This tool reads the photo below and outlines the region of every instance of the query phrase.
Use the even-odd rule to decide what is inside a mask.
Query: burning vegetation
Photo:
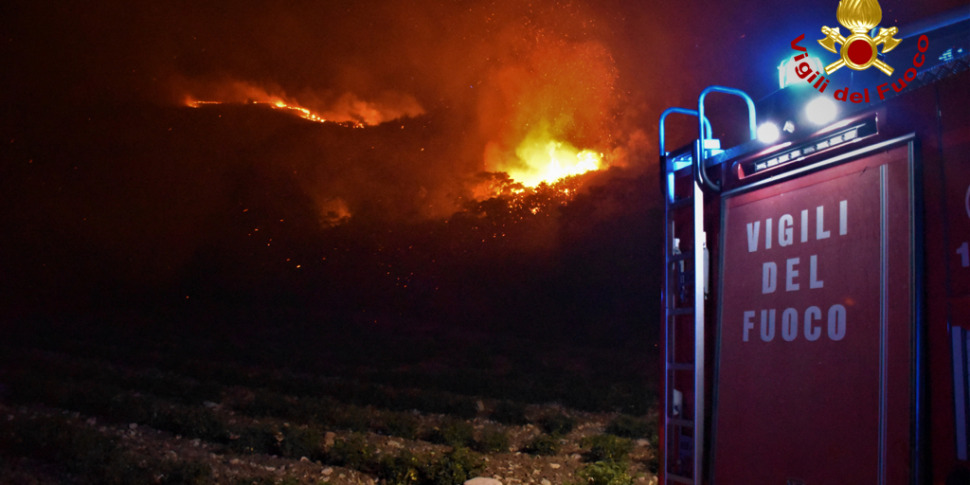
[[[507,169],[510,177],[528,187],[535,187],[542,183],[554,184],[567,177],[578,175],[590,171],[598,170],[603,166],[602,154],[589,149],[579,150],[567,142],[557,140],[550,136],[541,129],[538,133],[530,132],[515,151],[516,158],[523,162],[522,166],[513,166]]]
[[[191,107],[229,103],[240,104],[266,105],[314,122],[332,122],[350,127],[360,128],[377,125],[406,117],[413,117],[423,114],[424,110],[412,96],[395,96],[385,93],[380,99],[373,101],[364,100],[349,92],[338,96],[311,94],[306,93],[299,97],[289,96],[279,87],[266,89],[247,82],[219,80],[219,81],[186,83],[192,92],[184,96],[184,105]],[[297,99],[308,98],[309,102],[304,105]]]
[[[554,184],[563,178],[605,168],[609,163],[603,156],[613,142],[611,131],[616,122],[614,115],[617,99],[614,89],[616,70],[611,56],[603,45],[595,41],[575,42],[559,37],[550,32],[540,31],[533,40],[524,41],[526,54],[508,64],[497,66],[491,73],[487,85],[490,89],[480,97],[478,111],[482,128],[487,134],[484,152],[484,163],[488,170],[508,173],[512,179],[528,187],[535,187],[542,183]]]
[[[565,260],[587,268],[596,244],[623,245],[631,241],[603,242],[592,228],[624,221],[647,202],[620,199],[643,196],[642,166],[623,174],[614,169],[646,152],[619,111],[641,109],[626,103],[601,6],[555,2],[443,5],[420,9],[387,1],[363,4],[240,5],[234,9],[163,5],[131,17],[96,1],[89,12],[57,11],[66,25],[78,15],[114,19],[133,37],[140,29],[156,33],[147,45],[117,41],[120,60],[59,56],[72,73],[99,73],[99,84],[78,76],[77,88],[52,90],[81,107],[64,112],[56,124],[25,116],[8,148],[17,164],[4,179],[24,195],[9,219],[30,234],[13,248],[15,272],[49,293],[21,291],[38,304],[49,296],[70,294],[70,282],[99,280],[102,287],[130,281],[178,295],[179,304],[218,300],[231,309],[239,296],[274,307],[274,299],[298,300],[313,308],[330,306],[349,321],[404,320],[432,315],[460,321],[467,312],[485,315],[495,306],[514,314],[510,320],[576,318],[597,308],[574,309],[572,296],[555,297],[528,309],[530,294],[563,295],[613,276],[598,273],[580,282],[570,275],[547,276]],[[101,39],[102,28],[75,34],[75,38]],[[25,94],[36,83],[17,81]],[[109,66],[107,75],[88,66]]]
[[[219,56],[216,52],[191,55],[212,63],[168,75],[169,97],[192,108],[223,103],[264,105],[315,122],[331,122],[351,127],[412,126],[415,119],[429,115],[448,124],[437,128],[438,142],[453,145],[436,160],[403,152],[395,155],[395,162],[425,172],[415,166],[429,163],[437,174],[418,191],[438,200],[434,216],[447,216],[440,192],[447,191],[452,199],[467,197],[467,188],[456,189],[453,185],[481,173],[504,173],[526,190],[544,183],[553,185],[564,178],[606,168],[614,162],[609,157],[616,147],[617,113],[621,98],[617,89],[618,70],[592,8],[578,4],[474,5],[429,16],[389,4],[368,11],[370,23],[382,25],[382,36],[360,38],[351,44],[337,34],[373,30],[375,26],[325,25],[313,34],[279,28],[295,21],[286,17],[264,27],[282,39],[299,39],[305,55],[301,69],[281,68],[277,59],[267,60],[264,45],[253,53],[265,65],[277,67],[256,73],[235,55]],[[475,187],[475,200],[501,195]],[[272,52],[276,57],[294,60],[294,52]],[[322,194],[313,198],[333,198],[339,194]]]

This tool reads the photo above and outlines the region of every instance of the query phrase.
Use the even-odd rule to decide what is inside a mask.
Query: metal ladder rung
[[[682,484],[694,485],[696,482],[692,479],[678,475],[672,474],[668,472],[665,476],[666,476],[666,481],[671,482],[684,483]]]
[[[694,424],[693,420],[673,418],[668,417],[667,422],[668,425],[673,425],[682,427],[686,427],[693,428]]]
[[[667,266],[664,272],[664,327],[665,393],[664,442],[663,485],[677,484],[700,485],[701,478],[689,478],[676,473],[700,477],[702,472],[700,463],[705,424],[703,412],[704,359],[698,356],[698,348],[703,349],[703,318],[705,311],[703,297],[703,283],[704,269],[699,258],[705,249],[704,203],[705,197],[697,180],[691,180],[692,187],[679,184],[693,178],[694,163],[689,170],[683,168],[674,173],[670,157],[665,153],[662,162],[664,167],[665,241],[664,258]],[[691,409],[689,413],[680,412],[676,417],[669,415],[672,396],[668,388],[688,375],[692,374],[692,392],[683,395],[681,409]],[[693,352],[674,344],[683,331],[692,328],[692,332],[683,333],[683,339],[694,341]],[[684,469],[670,470],[672,458],[680,455]],[[698,153],[695,148],[692,158],[696,158]],[[681,438],[674,438],[674,434],[681,434]],[[690,459],[684,457],[689,450]]]

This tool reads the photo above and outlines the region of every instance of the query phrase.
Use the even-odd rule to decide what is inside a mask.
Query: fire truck
[[[659,477],[660,484],[786,485],[970,483],[970,151],[970,11],[968,7],[900,29],[900,44],[879,59],[895,73],[852,73],[851,83],[830,75],[828,86],[804,79],[807,69],[791,66],[797,53],[779,68],[782,89],[756,103],[743,91],[714,85],[700,92],[697,107],[664,110],[659,123],[660,168],[665,209],[665,281],[663,289],[663,376]],[[719,127],[708,105],[711,98],[737,98],[737,119]],[[669,152],[665,146],[667,128],[696,132],[694,142]],[[741,144],[723,148],[714,133],[741,132]],[[800,45],[816,44],[811,37]]]

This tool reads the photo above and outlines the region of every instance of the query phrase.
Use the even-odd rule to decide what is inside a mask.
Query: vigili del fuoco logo
[[[894,68],[877,56],[895,49],[902,41],[894,37],[899,32],[897,27],[881,28],[874,37],[868,33],[877,27],[882,19],[882,10],[877,0],[840,0],[836,14],[838,22],[852,33],[847,37],[843,36],[838,27],[821,26],[821,32],[826,36],[817,42],[829,52],[840,55],[839,59],[824,67],[824,74],[818,70],[814,70],[807,60],[807,49],[799,44],[806,36],[801,34],[791,42],[791,49],[800,52],[793,57],[796,75],[810,84],[821,93],[825,93],[829,83],[828,76],[845,67],[859,72],[874,66],[887,76],[892,76]],[[912,61],[913,66],[909,68],[895,81],[882,83],[876,86],[875,91],[881,101],[891,89],[898,93],[916,78],[918,68],[924,64],[929,42],[927,35],[921,35],[917,42],[917,52]],[[857,103],[868,103],[870,99],[869,87],[865,87],[862,91],[850,92],[850,86],[834,90],[833,97],[839,101]]]

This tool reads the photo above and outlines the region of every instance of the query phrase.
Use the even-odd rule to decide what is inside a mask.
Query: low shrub
[[[379,464],[376,459],[376,452],[374,448],[367,443],[365,437],[359,434],[352,434],[346,438],[336,440],[324,456],[325,461],[330,464],[354,469],[371,473],[379,471]]]
[[[501,452],[509,452],[510,442],[507,432],[503,429],[498,427],[486,427],[480,434],[473,444],[473,448],[477,451],[484,453]]]
[[[399,437],[412,440],[418,438],[419,426],[419,422],[417,418],[410,413],[404,412],[384,412],[381,421],[376,427],[378,432],[386,435]]]
[[[320,431],[316,428],[305,426],[300,427],[288,426],[284,426],[282,430],[282,440],[278,440],[279,451],[282,456],[295,459],[306,457],[312,460],[321,460],[325,458],[323,447],[323,437]]]
[[[528,444],[524,447],[522,451],[534,455],[538,455],[549,456],[558,454],[561,447],[560,437],[546,434],[542,434],[537,436]]]
[[[547,433],[553,435],[563,435],[567,434],[573,430],[576,424],[576,419],[560,413],[544,415],[539,421],[540,428]]]
[[[427,436],[427,440],[435,443],[448,445],[454,447],[471,447],[474,443],[474,428],[471,423],[459,419],[449,418],[444,420],[440,426],[433,428]]]
[[[420,459],[407,450],[403,450],[400,454],[392,456],[384,456],[380,461],[379,466],[378,475],[386,485],[419,485],[423,479],[425,466]]]
[[[335,415],[338,405],[334,400],[324,397],[304,398],[298,400],[294,405],[293,417],[303,422],[314,423],[327,427],[334,426],[332,417]]]
[[[522,404],[510,401],[500,401],[490,415],[490,419],[503,424],[510,425],[523,425],[529,422],[526,416],[526,407]]]
[[[68,471],[82,475],[89,475],[95,471],[105,469],[117,449],[117,441],[94,430],[80,425],[62,416],[38,416],[33,418],[22,418],[0,423],[0,451],[36,459],[46,462],[63,464]]]
[[[148,471],[155,475],[154,483],[158,483],[166,485],[203,485],[212,483],[216,483],[212,469],[208,464],[194,461],[183,461],[177,462],[170,461],[160,464],[162,466],[150,467]],[[128,481],[126,480],[119,483],[147,483],[140,481]]]
[[[406,450],[395,456],[386,456],[381,459],[376,473],[383,483],[390,485],[451,485],[463,483],[481,473],[484,468],[484,461],[481,456],[464,447],[457,447],[442,456],[435,458],[427,455],[417,456]]]
[[[484,468],[484,462],[480,456],[464,447],[457,447],[437,460],[430,463],[424,472],[424,479],[419,483],[426,483],[430,485],[451,485],[463,483],[479,474]]]
[[[323,436],[319,430],[310,426],[293,426],[285,425],[281,427],[270,424],[256,424],[249,426],[237,428],[234,433],[229,445],[232,450],[240,453],[261,454],[268,454],[297,459],[302,457],[306,457],[313,460],[321,460],[325,458],[323,447]]]
[[[266,389],[255,389],[251,399],[237,406],[237,410],[248,416],[259,417],[264,417],[277,416],[288,417],[292,410],[292,404],[286,396]]]
[[[78,421],[61,416],[39,416],[28,419],[17,419],[0,423],[0,451],[30,458],[60,468],[74,476],[78,484],[116,484],[145,483],[202,485],[214,482],[212,470],[208,465],[194,461],[177,461],[153,459],[134,455],[121,447],[115,438],[104,434]]]
[[[160,403],[153,410],[153,414],[146,423],[153,427],[189,437],[202,439],[217,442],[225,442],[229,436],[229,431],[224,422],[210,410],[199,406],[191,406],[170,404],[166,406]]]
[[[641,438],[651,439],[656,433],[656,423],[652,420],[644,418],[639,418],[621,414],[611,421],[606,428],[605,432],[616,436],[634,439]]]
[[[584,485],[632,485],[634,482],[633,478],[628,474],[627,465],[615,462],[601,462],[590,463],[577,472],[577,477],[580,479],[579,484]]]
[[[340,429],[344,429],[356,432],[364,432],[370,430],[371,426],[371,413],[361,407],[349,405],[337,410],[333,415],[331,421],[332,426]]]
[[[442,396],[444,404],[440,408],[435,411],[465,419],[472,419],[476,417],[478,413],[478,408],[475,400],[464,396]]]
[[[230,447],[234,452],[253,454],[278,454],[278,447],[277,432],[276,428],[268,425],[253,425],[240,428],[236,430],[230,442]]]
[[[582,446],[587,449],[585,456],[586,461],[591,462],[603,462],[622,463],[626,462],[629,454],[633,448],[633,444],[631,440],[613,435],[609,434],[602,434],[588,437],[581,441]]]

